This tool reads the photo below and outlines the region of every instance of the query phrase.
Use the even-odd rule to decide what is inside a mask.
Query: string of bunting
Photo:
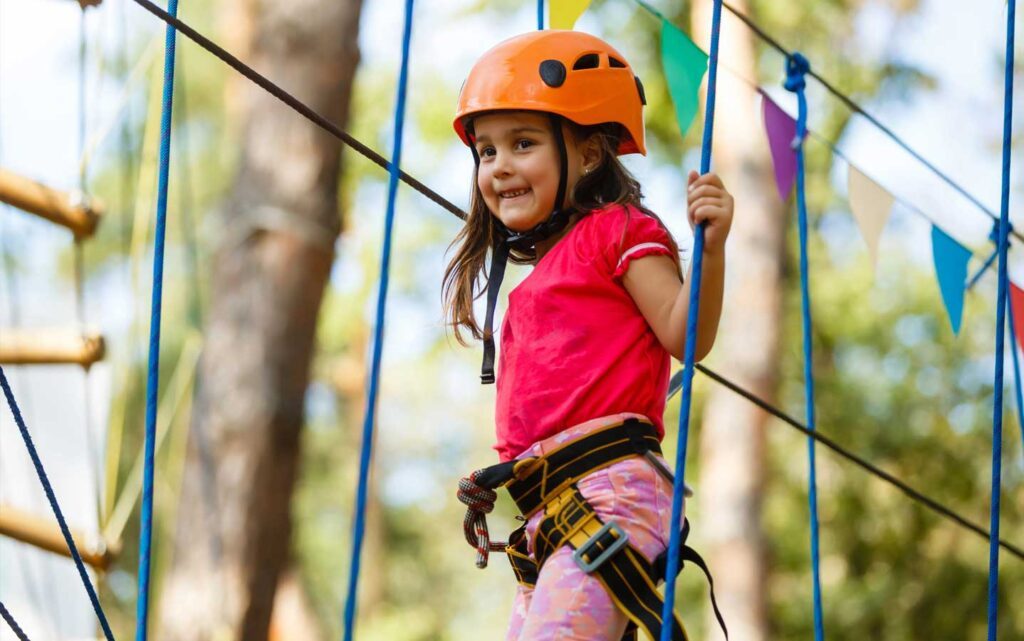
[[[899,198],[848,159],[832,143],[819,136],[815,136],[847,164],[847,191],[850,210],[866,244],[872,265],[877,265],[881,238],[896,204],[927,219],[931,228],[932,257],[939,291],[952,331],[957,335],[961,329],[965,294],[972,282],[968,280],[968,266],[975,253],[956,239],[916,206]],[[680,132],[685,135],[693,124],[699,104],[699,90],[706,72],[708,56],[690,37],[644,0],[635,1],[661,22],[661,61]],[[780,199],[787,200],[792,192],[796,175],[796,160],[791,147],[796,137],[797,121],[765,92],[757,89],[762,97],[762,117],[773,165],[776,185]],[[571,29],[590,5],[589,0],[550,0],[548,7],[550,28]],[[1024,287],[1010,282],[1010,300],[1019,321],[1024,323]],[[1020,348],[1024,350],[1024,326],[1017,325],[1015,334]],[[977,270],[975,280],[987,270],[995,258],[994,254]]]

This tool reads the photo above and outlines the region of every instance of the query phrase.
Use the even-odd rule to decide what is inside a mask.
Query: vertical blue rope
[[[1004,325],[1008,294],[1007,253],[1008,244],[1012,119],[1015,7],[1015,0],[1007,0],[1007,26],[1005,70],[1001,205],[998,240],[998,285],[993,423],[990,523],[989,569],[988,586],[988,641],[997,641],[997,604],[1002,445],[1004,339],[1005,335]]]
[[[786,89],[797,94],[799,109],[798,113],[796,137],[793,142],[797,163],[796,173],[801,286],[806,418],[808,428],[813,431],[816,427],[815,395],[812,356],[812,326],[809,281],[807,216],[805,186],[805,170],[803,144],[807,131],[807,103],[805,93],[805,76],[810,70],[809,62],[800,53],[795,53],[786,60],[787,78],[785,82]],[[808,436],[810,537],[812,567],[814,628],[816,641],[823,641],[824,635],[820,577],[819,526],[817,504],[816,469],[816,451],[814,439]]]
[[[51,508],[56,518],[60,529],[101,626],[107,641],[114,641],[114,637],[76,545],[60,508],[55,494],[19,408],[2,367],[0,367],[0,385],[2,389],[41,483]]]
[[[545,5],[544,0],[537,0],[537,30],[544,30],[544,11]]]
[[[1014,370],[1014,381],[1018,423],[1021,430],[1022,442],[1022,446],[1024,446],[1024,391],[1022,391],[1021,373],[1018,352],[1018,341],[1016,333],[1014,315],[1012,304],[1012,300],[1008,291],[1007,309],[1009,320],[1008,324],[1009,328],[1011,347],[1011,351]]]
[[[161,138],[158,180],[158,194],[155,231],[147,387],[143,487],[140,526],[136,641],[146,641],[148,634],[149,593],[150,589],[154,470],[158,385],[164,249],[165,239],[173,94],[176,32],[173,26],[167,25],[166,31],[161,124]],[[177,16],[178,0],[169,0],[168,11],[173,16]]]
[[[0,601],[0,617],[2,617],[20,641],[30,641],[28,637],[24,632],[4,605]]]
[[[351,641],[354,637],[354,627],[356,615],[357,591],[361,557],[361,551],[365,529],[365,516],[368,488],[368,482],[382,354],[386,302],[389,280],[389,270],[393,228],[399,179],[404,122],[414,0],[405,0],[405,16],[402,45],[402,55],[395,110],[392,150],[392,160],[389,167],[388,197],[380,267],[380,274],[376,310],[372,359],[362,436],[359,478],[356,502],[353,543],[347,596],[344,615],[344,640]]]
[[[660,641],[671,641],[676,585],[680,560],[680,535],[683,505],[685,469],[695,366],[695,359],[705,226],[702,222],[695,229],[683,369],[682,393],[678,432],[669,545],[665,577],[665,597],[662,613],[662,625]],[[710,171],[717,79],[718,55],[722,5],[721,0],[715,0],[713,8],[709,60],[708,84],[702,144],[701,175]]]

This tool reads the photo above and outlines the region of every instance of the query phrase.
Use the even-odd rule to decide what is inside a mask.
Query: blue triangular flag
[[[954,333],[958,334],[961,324],[968,262],[971,256],[971,252],[937,227],[932,225],[932,245],[934,262],[941,293]]]

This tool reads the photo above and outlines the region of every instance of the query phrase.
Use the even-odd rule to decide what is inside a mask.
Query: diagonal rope
[[[999,254],[998,263],[998,289],[996,327],[992,452],[988,600],[988,641],[997,641],[998,575],[1001,482],[1004,370],[1004,348],[1006,311],[1008,295],[1007,253],[1008,247],[1010,179],[1012,132],[1012,114],[1014,55],[1015,0],[1007,0],[1007,29],[1005,63],[1001,202],[997,246]]]
[[[183,35],[291,108],[382,168],[388,169],[390,165],[382,156],[344,131],[339,127],[251,68],[184,22],[172,16],[148,0],[132,0],[164,22],[173,26]],[[959,526],[987,539],[989,532],[947,506],[912,487],[898,478],[850,451],[818,432],[811,432],[797,420],[772,404],[701,364],[696,364],[695,369],[741,396],[795,429],[804,433],[845,459],[854,463],[870,474],[897,488],[909,497]],[[459,218],[465,219],[467,214],[422,183],[404,172],[399,173],[401,180],[411,187]],[[1024,561],[1024,549],[1001,539],[1000,547]],[[682,371],[673,376],[669,392],[670,397],[680,390]]]
[[[58,524],[99,621],[107,641],[114,641],[114,637],[78,550],[59,505],[50,481],[47,475],[16,401],[2,366],[0,366],[0,384],[26,447]]]
[[[20,641],[29,641],[28,637],[1,601],[0,604],[0,615],[8,625]]]
[[[148,634],[149,599],[152,548],[153,496],[159,363],[164,253],[170,160],[175,51],[175,28],[169,25],[166,30],[161,123],[161,136],[154,248],[146,411],[142,505],[140,521],[140,531],[136,633],[136,641],[146,641]],[[169,0],[170,15],[176,15],[178,0]]]
[[[696,225],[694,240],[684,356],[682,390],[682,401],[679,418],[670,532],[665,579],[665,596],[661,617],[662,623],[660,641],[671,641],[673,628],[669,623],[673,621],[676,586],[679,570],[681,546],[681,528],[685,487],[684,479],[692,398],[702,270],[705,223]],[[721,0],[714,0],[712,19],[708,77],[701,159],[701,175],[710,172],[717,81],[718,55],[722,5]]]
[[[406,101],[413,12],[414,5],[413,0],[405,0],[405,13],[402,42],[401,62],[394,116],[392,154],[393,161],[390,165],[387,203],[376,308],[372,357],[362,438],[349,582],[344,617],[344,640],[351,641],[354,637],[358,583],[363,539],[365,532],[365,518],[374,427],[383,347],[386,304],[389,281],[391,248],[399,179]]]
[[[187,24],[178,19],[148,0],[132,0],[194,42],[312,122],[339,139],[345,144],[383,169],[390,170],[390,163],[381,155],[343,130],[339,126],[317,112],[286,91],[243,63],[234,56]],[[415,178],[399,170],[400,179],[414,189],[449,212],[464,220],[468,217],[466,213]]]
[[[812,70],[807,74],[821,84],[823,88],[855,113],[862,116],[887,137],[909,154],[955,191],[960,194],[995,222],[999,217],[987,207],[975,196],[913,148],[882,122],[851,98],[838,89],[826,79]],[[723,6],[763,41],[787,58],[794,54],[761,27],[750,17],[741,12],[727,2],[723,2]],[[1024,237],[1014,230],[1013,235],[1024,242]]]

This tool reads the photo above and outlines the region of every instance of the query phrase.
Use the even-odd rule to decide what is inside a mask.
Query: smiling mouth
[[[510,199],[525,195],[531,190],[529,189],[518,189],[516,190],[509,190],[498,193],[499,197],[503,199]]]

